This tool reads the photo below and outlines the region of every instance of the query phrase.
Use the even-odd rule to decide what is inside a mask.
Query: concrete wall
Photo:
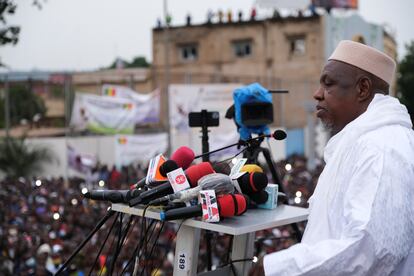
[[[306,123],[306,115],[304,111],[304,103],[312,99],[312,92],[317,88],[320,71],[324,63],[324,53],[322,17],[317,17],[273,19],[262,21],[234,23],[228,24],[215,24],[170,28],[169,33],[170,41],[169,48],[170,72],[170,83],[239,83],[248,84],[254,82],[259,82],[270,89],[288,89],[290,94],[274,95],[275,111],[275,126],[283,126],[287,128],[303,128]],[[154,75],[162,86],[165,61],[165,39],[163,29],[154,29],[153,34],[153,65]],[[191,43],[198,45],[198,59],[191,61],[183,61],[179,55],[180,45]],[[252,54],[245,57],[236,57],[233,50],[233,43],[237,40],[252,40]],[[291,40],[296,37],[302,37],[305,41],[305,53],[301,55],[293,54],[291,50]]]

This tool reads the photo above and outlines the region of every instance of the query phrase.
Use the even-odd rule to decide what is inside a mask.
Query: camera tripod
[[[278,190],[284,194],[284,190],[278,174],[270,153],[269,149],[260,146],[264,139],[265,138],[259,138],[259,139],[251,141],[248,145],[246,149],[243,154],[243,158],[247,158],[247,164],[258,164],[259,153],[262,153],[266,161],[266,164],[268,167],[272,176],[274,183],[278,185]],[[302,238],[302,234],[299,229],[297,223],[291,224],[296,238],[299,243]]]

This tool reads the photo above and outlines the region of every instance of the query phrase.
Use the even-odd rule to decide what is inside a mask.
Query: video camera
[[[250,139],[252,134],[270,134],[269,124],[273,123],[273,111],[272,96],[269,91],[263,87],[258,83],[254,83],[243,87],[235,89],[233,93],[234,104],[227,110],[225,118],[234,119],[240,135],[240,139],[244,141]]]

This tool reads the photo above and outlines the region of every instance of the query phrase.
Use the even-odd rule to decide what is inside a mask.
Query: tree
[[[42,165],[45,163],[51,163],[56,161],[55,155],[53,153],[49,148],[41,146],[29,146],[25,141],[25,137],[17,138],[6,137],[0,139],[0,171],[4,172],[6,176],[15,179],[19,177],[25,177],[37,175],[42,171]]]
[[[10,119],[11,126],[12,125],[20,124],[21,120],[24,119],[28,121],[32,121],[35,116],[39,117],[44,117],[47,110],[45,106],[44,102],[42,98],[35,94],[29,89],[22,85],[11,86],[9,93]],[[4,98],[0,100],[0,126],[4,128],[4,116],[5,100]]]
[[[15,25],[10,25],[12,26],[7,25],[6,16],[14,14],[16,10],[17,6],[14,2],[15,1],[7,0],[0,0],[0,22],[2,23],[0,29],[0,46],[6,45],[7,44],[11,44],[15,45],[18,41],[18,36],[20,32],[20,27],[19,27]]]
[[[21,28],[16,25],[8,25],[7,22],[6,17],[13,15],[16,11],[17,5],[15,0],[0,0],[0,46],[2,46],[10,44],[14,45],[18,43],[19,36]],[[42,5],[41,0],[32,0],[32,4],[41,10]],[[4,67],[7,66],[0,61],[0,67]]]
[[[132,62],[129,62],[124,60],[120,58],[116,58],[115,61],[106,69],[115,69],[120,67],[123,68],[148,68],[151,64],[147,62],[146,58],[142,56],[138,56],[134,58],[133,58]]]
[[[135,67],[142,68],[148,68],[150,65],[147,61],[145,57],[139,56],[137,58],[136,56],[128,66],[128,68],[137,68]]]
[[[410,42],[412,43],[406,45],[407,53],[399,65],[399,72],[397,82],[399,94],[399,97],[402,103],[406,105],[412,119],[414,118],[414,41]]]

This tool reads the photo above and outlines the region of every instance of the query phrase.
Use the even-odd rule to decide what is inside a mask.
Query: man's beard
[[[334,130],[334,126],[332,122],[326,121],[325,121],[321,119],[321,122],[324,130],[330,134],[332,136],[334,136],[336,134]]]

